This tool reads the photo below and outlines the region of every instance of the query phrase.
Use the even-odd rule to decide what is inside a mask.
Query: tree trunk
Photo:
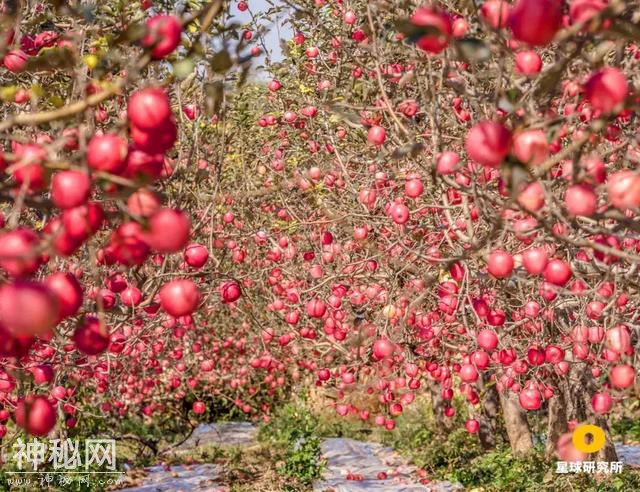
[[[512,451],[516,455],[523,455],[528,453],[533,447],[533,443],[531,434],[525,412],[521,408],[519,404],[517,395],[507,390],[500,395],[505,425]]]
[[[483,374],[481,382],[484,393],[483,402],[481,409],[481,413],[476,417],[480,423],[478,434],[479,439],[481,444],[484,449],[491,449],[496,446],[497,419],[500,403],[499,396],[495,384],[491,382],[486,374]]]
[[[603,416],[597,416],[595,419],[595,424],[604,430],[606,438],[605,445],[601,450],[597,452],[593,458],[594,461],[605,461],[607,462],[618,461],[618,456],[613,441],[611,437],[610,430],[608,424],[608,420]]]
[[[590,458],[591,460],[600,461],[619,461],[609,430],[608,422],[606,417],[594,415],[591,409],[591,399],[597,388],[589,367],[582,362],[572,364],[568,376],[559,380],[557,393],[549,403],[548,439],[546,449],[547,456],[551,457],[555,451],[557,441],[561,434],[568,432],[568,421],[575,420],[578,424],[590,422],[598,426],[604,430],[606,437],[606,443],[603,449]]]
[[[441,394],[440,386],[433,382],[429,382],[429,388],[432,405],[432,408],[437,426],[437,432],[444,434],[452,429],[452,419],[444,417],[445,402]]]
[[[562,390],[558,390],[554,396],[549,400],[548,407],[548,428],[545,452],[547,458],[551,459],[556,451],[556,444],[561,435],[567,432],[567,419],[565,395]]]

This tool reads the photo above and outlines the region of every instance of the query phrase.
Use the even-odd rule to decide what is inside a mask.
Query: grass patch
[[[318,419],[302,405],[296,404],[287,404],[278,410],[270,422],[261,428],[259,434],[259,440],[266,444],[274,444],[285,449],[283,461],[277,468],[279,474],[294,480],[303,485],[310,486],[314,479],[320,478],[325,464],[321,457],[321,438],[318,434]]]

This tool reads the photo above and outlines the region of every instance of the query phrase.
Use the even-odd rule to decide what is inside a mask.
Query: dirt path
[[[338,492],[357,492],[361,491],[374,492],[449,492],[463,490],[462,486],[448,482],[435,482],[427,484],[421,484],[415,479],[417,469],[392,449],[377,443],[366,442],[345,438],[329,438],[322,443],[322,454],[328,461],[323,480],[314,483],[313,491],[320,492],[331,490]],[[382,473],[387,478],[378,478]]]

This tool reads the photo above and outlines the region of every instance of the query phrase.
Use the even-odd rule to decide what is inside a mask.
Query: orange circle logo
[[[580,451],[588,454],[597,452],[605,446],[606,440],[606,436],[604,430],[598,426],[590,424],[584,424],[577,427],[572,434],[572,441],[576,449]],[[591,442],[587,442],[587,436],[589,435],[593,436]]]

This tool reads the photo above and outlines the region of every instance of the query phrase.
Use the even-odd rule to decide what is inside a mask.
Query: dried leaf
[[[45,71],[54,70],[69,69],[74,66],[74,58],[69,55],[68,50],[56,47],[50,48],[43,48],[36,57],[31,57],[27,62],[27,71],[36,71],[40,70]]]
[[[111,46],[120,44],[124,42],[135,42],[141,39],[146,33],[146,28],[143,24],[139,23],[132,23],[125,30],[120,33],[109,43]]]
[[[280,48],[282,53],[285,58],[287,58],[291,56],[291,50],[289,44],[286,40],[280,39],[279,42]]]
[[[419,26],[414,24],[407,19],[400,19],[394,25],[395,29],[405,35],[408,41],[415,43],[422,37],[426,35],[441,35],[444,33],[434,26]]]
[[[208,83],[204,84],[205,100],[205,111],[209,117],[218,113],[220,109],[224,96],[224,87],[222,81],[217,81]]]
[[[215,54],[210,61],[210,65],[213,71],[217,73],[223,73],[229,70],[233,66],[233,62],[228,52],[225,50]]]
[[[248,77],[250,70],[250,66],[246,65],[245,65],[242,69],[239,75],[237,83],[237,87],[240,88],[244,86],[248,78]]]
[[[296,9],[292,15],[293,19],[300,20],[306,17],[312,17],[311,13],[309,11],[300,9]]]
[[[475,63],[487,61],[491,58],[491,51],[483,41],[476,38],[469,37],[456,40],[456,46],[461,57],[468,62],[475,62]]]
[[[512,199],[515,199],[517,195],[521,190],[524,184],[532,180],[533,178],[528,168],[520,162],[514,159],[509,158],[503,162],[501,169],[501,175],[510,192]]]
[[[392,152],[390,157],[395,160],[398,160],[407,157],[415,157],[419,155],[425,148],[424,144],[420,143],[411,143],[397,148]]]
[[[549,70],[545,72],[539,80],[536,92],[537,97],[546,95],[552,97],[555,92],[562,77],[567,64],[567,59],[563,62],[555,65]]]
[[[398,86],[402,87],[411,82],[415,77],[415,73],[414,71],[411,71],[407,72],[402,76],[398,82]]]
[[[196,55],[198,56],[196,57],[204,57],[206,54],[203,44],[196,40],[192,45],[190,49],[191,54]]]
[[[331,110],[334,114],[342,119],[355,125],[362,125],[361,121],[361,117],[357,114],[353,112],[349,111],[345,109],[339,105],[335,104],[331,106]]]
[[[626,20],[622,19],[615,19],[611,26],[609,26],[607,30],[637,42],[640,42],[640,27]]]
[[[512,112],[516,109],[516,105],[521,97],[521,91],[516,88],[512,88],[503,92],[498,102],[498,107],[504,111],[508,113]]]

